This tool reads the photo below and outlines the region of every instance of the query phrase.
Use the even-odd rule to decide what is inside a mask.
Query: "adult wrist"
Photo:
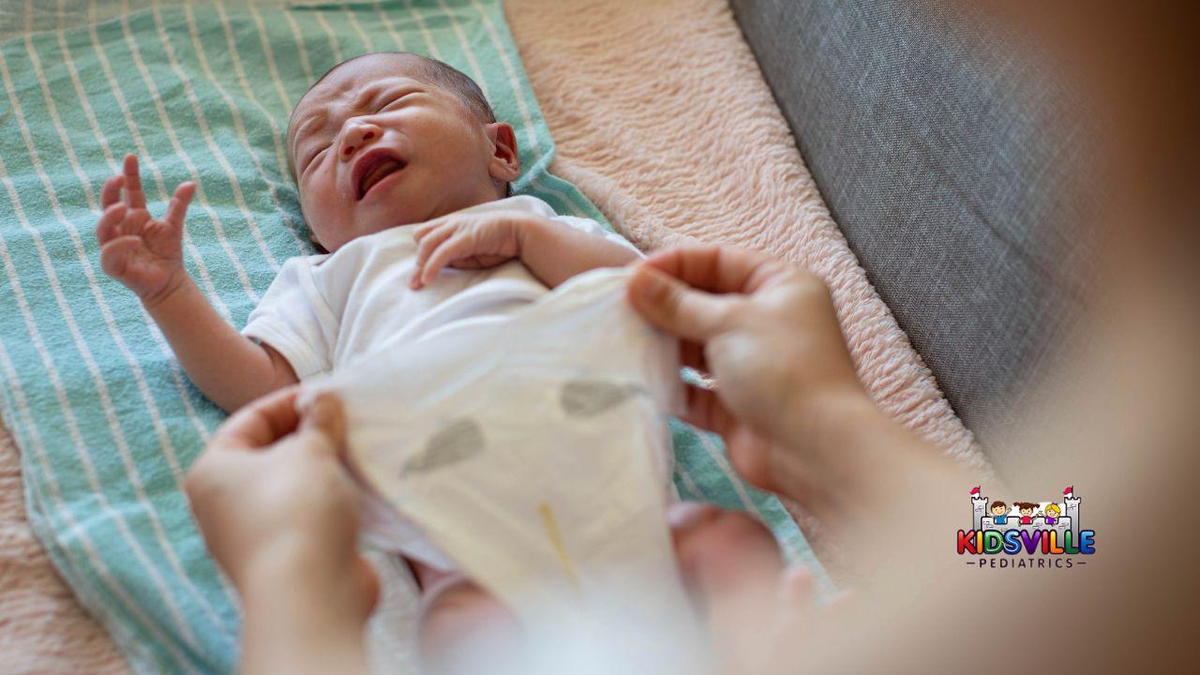
[[[345,619],[366,621],[371,608],[363,602],[354,572],[353,560],[340,561],[317,542],[311,542],[301,535],[280,538],[276,543],[263,545],[252,559],[247,561],[234,580],[244,597],[259,596],[272,602],[319,602],[322,606],[341,613]]]
[[[828,386],[818,393],[790,402],[787,417],[790,423],[777,443],[777,448],[773,453],[772,471],[779,489],[802,502],[809,500],[829,504],[840,504],[853,495],[854,502],[860,505],[874,496],[890,493],[880,481],[903,467],[919,440],[879,408],[864,389],[856,382],[842,386]],[[821,481],[811,482],[810,476],[821,476]]]
[[[242,671],[249,673],[276,673],[367,672],[365,640],[365,627],[370,608],[355,595],[355,578],[348,564],[341,574],[331,574],[327,565],[303,556],[295,559],[260,561],[239,580],[244,616],[244,630]]]

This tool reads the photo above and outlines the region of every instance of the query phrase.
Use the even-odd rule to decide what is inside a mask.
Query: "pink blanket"
[[[580,187],[639,247],[648,250],[695,240],[735,244],[763,250],[808,267],[829,283],[860,374],[881,406],[915,431],[957,457],[978,459],[972,436],[956,418],[931,375],[869,282],[830,215],[727,5],[723,0],[508,0],[508,18],[528,74],[559,151],[553,171]]]
[[[861,376],[883,409],[951,454],[976,463],[980,458],[971,435],[954,415],[929,372],[869,282],[830,216],[724,0],[507,0],[507,15],[528,75],[559,150],[552,171],[578,185],[625,234],[645,250],[694,241],[729,243],[765,250],[812,269],[828,281]],[[107,672],[124,670],[124,662],[101,627],[75,601],[32,536],[24,512],[16,448],[0,428],[0,662],[6,672]],[[829,556],[817,539],[817,553]]]

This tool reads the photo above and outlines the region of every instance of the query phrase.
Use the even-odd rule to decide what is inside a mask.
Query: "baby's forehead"
[[[334,68],[304,94],[293,110],[289,122],[289,136],[295,136],[299,128],[308,118],[321,113],[332,105],[340,103],[353,107],[364,103],[365,99],[385,88],[404,86],[431,86],[420,74],[420,63],[414,58],[406,55],[386,54],[374,54],[348,61]]]

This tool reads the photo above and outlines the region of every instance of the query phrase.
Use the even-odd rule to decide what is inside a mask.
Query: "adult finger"
[[[708,368],[707,361],[704,354],[704,345],[690,340],[682,340],[680,343],[680,356],[681,364],[691,368],[703,375],[708,375]]]
[[[704,343],[729,327],[736,300],[691,289],[684,283],[643,262],[636,267],[628,288],[628,296],[635,309],[652,324],[678,337],[695,342]]]
[[[747,482],[762,490],[770,492],[778,492],[770,462],[771,450],[771,443],[745,425],[735,425],[727,432],[722,434],[732,467]]]
[[[324,439],[326,443],[305,443],[306,448],[343,456],[346,448],[346,421],[343,404],[336,395],[327,392],[319,394],[301,413],[300,435],[318,435]]]
[[[661,271],[678,279],[689,286],[714,293],[753,293],[772,277],[788,270],[790,266],[762,253],[730,246],[701,246],[669,249],[651,255],[641,264]]]
[[[777,629],[797,629],[804,625],[805,620],[811,618],[815,611],[816,589],[816,580],[811,570],[801,563],[796,563],[785,570],[780,577],[775,622]]]
[[[178,229],[183,227],[184,223],[184,217],[188,207],[196,191],[196,183],[189,181],[180,184],[176,189],[174,194],[168,205],[165,221],[174,228]]]
[[[295,407],[295,400],[299,389],[297,385],[279,390],[248,404],[239,410],[220,426],[209,443],[210,447],[253,449],[269,446],[296,429],[300,421],[300,416]]]
[[[716,392],[698,387],[689,383],[685,385],[686,389],[686,408],[682,420],[697,427],[725,436],[732,427],[734,422],[733,418],[721,402]]]
[[[785,570],[780,579],[780,589],[779,596],[783,601],[782,606],[792,609],[810,607],[815,598],[816,584],[816,578],[810,569],[802,563],[795,563]]]
[[[141,184],[137,156],[132,154],[127,154],[124,159],[123,171],[124,177],[125,201],[130,208],[137,209],[145,208],[146,204]]]
[[[101,203],[102,209],[106,209],[116,203],[120,200],[120,193],[124,183],[124,178],[121,174],[110,177],[104,184],[101,193]]]

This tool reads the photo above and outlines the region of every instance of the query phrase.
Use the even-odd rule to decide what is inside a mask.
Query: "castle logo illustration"
[[[1070,568],[1077,562],[1066,556],[1079,555],[1095,554],[1095,531],[1081,529],[1080,510],[1081,499],[1075,495],[1073,486],[1066,487],[1058,501],[1015,501],[1011,503],[982,496],[981,486],[976,486],[969,492],[972,505],[972,525],[970,530],[958,530],[956,544],[958,555],[980,556],[966,564],[996,568],[1049,567]],[[1013,556],[1023,554],[1033,557],[1011,560],[994,558],[998,553]]]

